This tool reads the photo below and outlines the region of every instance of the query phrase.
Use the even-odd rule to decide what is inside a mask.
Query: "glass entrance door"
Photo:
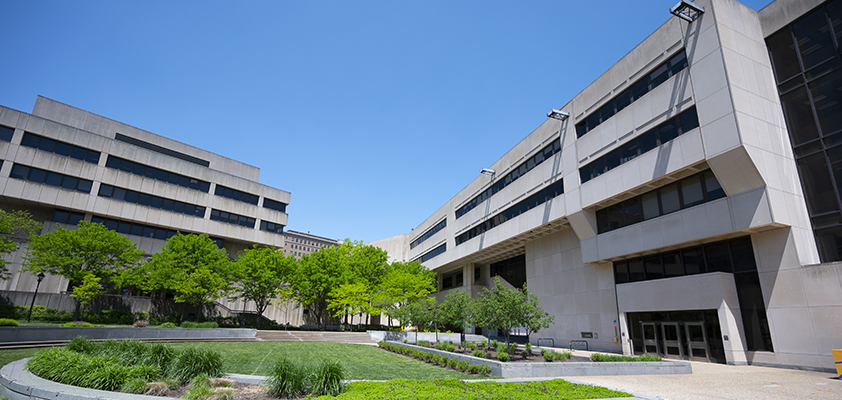
[[[683,335],[681,335],[681,331],[679,326],[680,322],[662,322],[661,325],[663,347],[662,348],[664,357],[673,358],[684,359],[684,352]]]
[[[659,333],[655,322],[641,322],[640,322],[643,338],[643,347],[644,353],[657,355],[661,355]]]
[[[686,354],[690,360],[701,361],[710,361],[710,350],[704,322],[685,322],[684,326],[686,346]]]

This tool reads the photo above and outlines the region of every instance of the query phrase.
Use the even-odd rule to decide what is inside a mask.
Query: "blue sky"
[[[288,228],[333,238],[370,241],[409,232],[546,119],[546,111],[562,106],[670,17],[668,10],[677,0],[607,1],[296,1],[203,2],[27,1],[0,0],[0,50],[0,105],[30,112],[38,94],[262,168],[259,182],[292,192]],[[757,10],[769,0],[751,0],[743,3]]]

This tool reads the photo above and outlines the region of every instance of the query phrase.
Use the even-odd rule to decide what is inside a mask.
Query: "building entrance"
[[[726,362],[720,332],[718,318],[715,310],[656,312],[638,313],[627,313],[634,353],[639,354],[651,354],[665,358],[724,363]]]

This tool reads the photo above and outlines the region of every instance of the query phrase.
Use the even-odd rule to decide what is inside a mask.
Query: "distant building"
[[[289,230],[284,232],[285,240],[284,254],[289,255],[293,255],[298,259],[305,255],[309,255],[322,249],[337,246],[340,241],[306,233]]]

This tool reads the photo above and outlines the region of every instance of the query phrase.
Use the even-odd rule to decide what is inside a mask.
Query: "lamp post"
[[[43,280],[45,278],[45,274],[43,272],[39,272],[37,275],[37,283],[35,291],[32,300],[29,312],[26,319],[26,322],[30,322],[31,317],[34,304],[40,284]]]

